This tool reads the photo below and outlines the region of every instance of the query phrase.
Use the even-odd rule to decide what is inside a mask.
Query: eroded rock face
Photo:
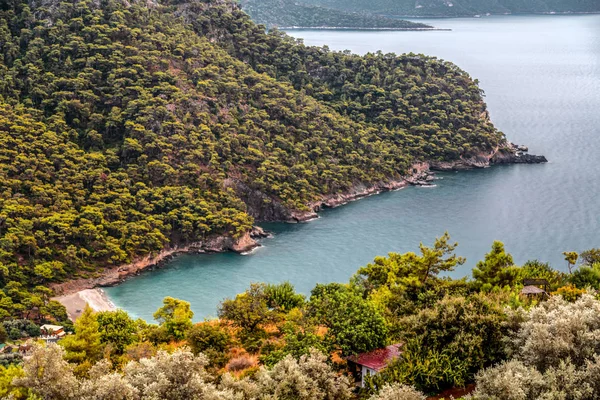
[[[334,208],[347,203],[353,201],[378,193],[399,189],[408,186],[408,181],[403,177],[395,179],[391,179],[388,181],[384,181],[371,184],[358,183],[348,190],[342,193],[335,194],[324,196],[322,200],[314,203],[311,206],[315,209],[319,210],[325,208]]]
[[[453,161],[434,161],[430,162],[430,166],[431,170],[438,171],[447,171],[466,170],[480,168],[485,168],[490,166],[490,159],[492,155],[482,154],[478,155]]]
[[[232,251],[240,253],[249,251],[258,246],[259,246],[251,236],[250,232],[246,232],[240,238],[234,238],[230,236],[216,236],[209,239],[204,242],[200,242],[189,247],[188,252],[196,252],[200,253],[205,252],[217,252]]]
[[[453,161],[436,161],[430,162],[430,169],[438,171],[465,170],[479,168],[485,168],[497,164],[533,164],[546,163],[547,159],[543,156],[540,156],[528,154],[528,147],[509,143],[506,147],[500,148],[495,150],[490,153],[481,153],[471,157],[466,157]]]
[[[258,226],[253,226],[252,230],[250,232],[250,237],[253,239],[269,238],[273,236],[271,232],[267,231],[262,228]]]
[[[491,158],[490,163],[493,164],[536,164],[549,162],[548,161],[545,156],[540,156],[528,154],[523,151],[515,152],[499,151]]]
[[[314,209],[302,210],[291,210],[275,199],[268,196],[259,190],[253,189],[247,184],[238,180],[229,179],[224,182],[226,187],[230,187],[234,189],[237,195],[246,205],[248,214],[253,217],[256,221],[267,222],[301,222],[316,218],[318,217]]]

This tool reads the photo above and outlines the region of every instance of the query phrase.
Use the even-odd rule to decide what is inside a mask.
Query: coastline
[[[87,304],[94,312],[105,311],[115,311],[117,308],[110,300],[104,291],[100,288],[95,288],[93,289],[86,289],[73,293],[53,298],[52,299],[58,301],[65,306],[68,315],[71,320],[74,321],[80,316]]]
[[[417,186],[430,187],[434,177],[434,171],[466,170],[489,167],[498,164],[543,163],[547,162],[546,157],[529,155],[526,148],[510,143],[507,147],[493,149],[490,153],[481,153],[470,157],[446,162],[432,161],[414,162],[410,168],[410,174],[375,183],[358,183],[342,193],[325,195],[317,201],[308,204],[308,211],[290,210],[272,201],[269,209],[251,207],[258,202],[263,204],[264,194],[251,190],[243,183],[230,181],[227,185],[235,185],[247,205],[249,213],[259,222],[273,222],[304,223],[318,218],[318,212],[326,208],[334,208],[375,194],[403,189],[408,186]],[[96,312],[117,309],[101,288],[115,285],[146,270],[161,266],[180,253],[214,253],[232,251],[241,254],[249,254],[261,245],[254,239],[269,237],[269,233],[256,226],[250,231],[245,233],[242,237],[235,239],[229,236],[215,236],[200,242],[167,248],[158,253],[138,259],[129,264],[105,268],[96,277],[80,278],[50,285],[57,296],[53,298],[62,303],[67,309],[70,318],[74,319],[85,306],[86,301]]]
[[[451,161],[423,161],[413,163],[409,169],[411,174],[374,183],[358,182],[343,193],[325,195],[320,199],[309,204],[307,211],[287,210],[279,204],[271,202],[268,209],[252,206],[256,204],[263,204],[264,194],[249,191],[242,185],[242,192],[237,187],[240,197],[245,199],[249,212],[257,221],[268,222],[282,222],[295,223],[306,222],[318,218],[318,212],[325,208],[335,208],[356,200],[376,194],[401,189],[408,186],[417,186],[430,187],[433,180],[435,171],[462,171],[474,169],[487,168],[493,165],[510,164],[538,164],[547,162],[546,157],[528,154],[528,147],[520,146],[509,142],[505,147],[498,147],[487,153],[479,153],[470,157],[464,157]]]
[[[283,26],[276,29],[283,30],[351,30],[374,31],[451,31],[451,29],[445,28],[437,28],[433,27],[429,28],[404,28],[382,27],[340,27],[320,26],[316,27],[312,26],[295,26],[283,27]]]
[[[542,15],[554,15],[558,16],[581,15],[589,15],[600,14],[600,11],[576,12],[565,11],[563,12],[537,12],[515,13],[492,13],[474,14],[454,15],[450,16],[446,15],[404,15],[386,14],[385,16],[389,18],[406,19],[441,19],[439,20],[447,19],[470,18],[482,18],[492,16],[519,16]]]
[[[95,276],[75,279],[64,282],[51,284],[50,288],[54,291],[57,300],[87,290],[116,285],[129,277],[134,276],[147,269],[159,266],[177,255],[181,253],[215,253],[229,251],[240,253],[248,252],[260,245],[253,239],[265,234],[260,228],[256,227],[239,238],[235,239],[227,235],[209,237],[203,241],[191,243],[184,246],[174,246],[163,250],[156,254],[152,254],[135,260],[128,264],[117,266],[107,267]]]

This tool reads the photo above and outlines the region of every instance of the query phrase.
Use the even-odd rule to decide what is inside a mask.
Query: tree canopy
[[[302,3],[329,7],[335,10],[350,12],[368,12],[378,14],[407,16],[452,17],[482,15],[489,13],[496,14],[541,13],[551,13],[596,12],[600,11],[600,5],[594,0],[467,0],[454,0],[450,2],[431,0],[421,0],[416,8],[414,1],[410,0],[303,0]]]
[[[490,153],[507,142],[490,122],[477,81],[451,63],[421,55],[368,54],[363,56],[306,45],[278,31],[267,32],[230,0],[155,1],[77,0],[55,3],[14,0],[0,7],[0,224],[0,314],[26,318],[29,312],[43,308],[41,319],[61,311],[50,305],[48,294],[33,290],[58,281],[93,274],[98,269],[121,265],[175,246],[203,243],[214,237],[240,238],[249,231],[255,219],[288,220],[294,212],[309,211],[327,195],[345,192],[358,184],[371,185],[410,174],[415,161],[450,160]]]

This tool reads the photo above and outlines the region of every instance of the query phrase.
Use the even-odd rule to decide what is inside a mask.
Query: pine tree
[[[78,364],[74,372],[80,375],[85,375],[91,366],[101,358],[103,345],[101,343],[101,335],[96,315],[87,304],[82,314],[75,322],[75,334],[66,337],[59,342],[65,348],[65,359],[70,362]]]

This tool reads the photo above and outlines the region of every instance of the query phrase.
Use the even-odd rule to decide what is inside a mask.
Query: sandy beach
[[[70,319],[74,321],[82,313],[86,303],[95,311],[113,311],[117,309],[108,298],[103,290],[99,288],[87,289],[74,293],[53,298],[65,306]]]

